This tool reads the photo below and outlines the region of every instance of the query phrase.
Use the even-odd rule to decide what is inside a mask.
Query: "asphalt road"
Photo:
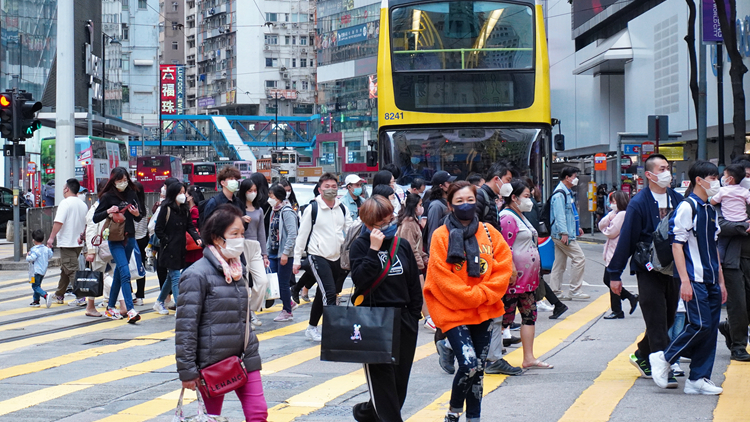
[[[84,316],[82,309],[54,304],[51,309],[28,307],[31,295],[25,272],[0,272],[0,421],[171,421],[180,387],[174,367],[174,315],[160,316],[150,311],[157,294],[156,275],[148,275],[146,306],[139,307],[144,319],[136,326]],[[526,421],[678,421],[693,420],[750,421],[744,401],[750,392],[750,364],[731,362],[720,336],[712,380],[726,390],[721,397],[684,395],[684,378],[679,378],[679,390],[660,390],[651,380],[641,379],[626,359],[645,328],[639,310],[622,320],[602,320],[610,305],[602,281],[601,245],[582,244],[587,256],[584,291],[592,296],[591,300],[566,302],[570,308],[563,319],[550,321],[548,312],[539,312],[535,349],[537,356],[556,367],[550,370],[529,370],[519,377],[485,376],[482,420],[489,421],[521,420]],[[257,329],[263,363],[263,383],[271,421],[352,421],[351,406],[370,397],[360,365],[319,361],[319,346],[303,337],[311,304],[304,304],[295,311],[293,323],[273,323],[278,306],[260,315],[263,325]],[[439,369],[431,332],[420,328],[419,346],[403,411],[404,421],[443,421],[453,377]],[[232,421],[244,420],[238,400],[230,395],[225,402],[223,414]],[[42,287],[52,291],[57,284],[57,270],[52,268]],[[521,363],[521,348],[509,347],[507,359],[517,365]],[[637,292],[633,277],[625,277],[625,287]],[[186,406],[186,415],[195,414],[195,403]]]

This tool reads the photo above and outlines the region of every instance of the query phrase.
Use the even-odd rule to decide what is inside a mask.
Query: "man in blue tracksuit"
[[[668,162],[663,155],[653,154],[645,162],[645,176],[648,181],[648,186],[640,191],[629,203],[616,250],[607,268],[611,279],[610,287],[612,292],[619,295],[622,288],[621,276],[627,265],[628,261],[634,254],[639,244],[648,245],[652,242],[652,235],[659,223],[684,197],[670,188],[672,178]],[[668,329],[672,326],[677,309],[679,294],[679,285],[672,276],[663,274],[640,265],[633,259],[630,266],[631,274],[636,274],[639,294],[639,302],[646,327],[645,337],[638,343],[638,350],[630,356],[630,361],[644,377],[651,377],[649,355],[654,351],[665,350],[669,343]],[[677,386],[676,379],[672,378],[672,385]]]
[[[726,301],[727,295],[719,259],[717,241],[719,230],[716,211],[707,199],[718,193],[720,186],[718,168],[710,162],[698,161],[688,171],[692,192],[677,208],[670,222],[670,236],[674,236],[672,247],[676,275],[681,283],[680,296],[685,303],[688,324],[666,349],[652,352],[650,359],[653,380],[661,388],[667,388],[671,364],[677,362],[682,355],[691,357],[689,378],[686,382],[684,390],[686,394],[718,395],[722,393],[722,388],[716,386],[710,381],[716,349],[717,335],[722,303]]]

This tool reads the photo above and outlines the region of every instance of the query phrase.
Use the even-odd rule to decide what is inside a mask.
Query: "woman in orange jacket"
[[[435,231],[432,236],[427,276],[425,281],[424,296],[436,326],[444,332],[458,360],[459,367],[454,378],[449,410],[445,418],[445,422],[457,422],[466,402],[466,422],[479,421],[481,410],[483,371],[491,336],[491,320],[504,314],[503,297],[507,290],[512,271],[512,257],[510,249],[500,234],[494,227],[478,222],[476,215],[476,187],[465,181],[459,181],[450,186],[447,197],[450,213],[442,226]]]

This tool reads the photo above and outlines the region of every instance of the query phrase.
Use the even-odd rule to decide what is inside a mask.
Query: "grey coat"
[[[209,249],[204,249],[204,257],[187,269],[180,279],[180,292],[177,305],[175,336],[177,370],[182,381],[194,380],[199,377],[199,370],[231,356],[240,356],[243,352],[248,296],[247,284],[244,278],[236,282],[227,283],[224,277],[222,267]],[[261,369],[261,360],[258,349],[260,343],[251,329],[244,359],[245,368],[249,373]]]
[[[298,219],[296,213],[287,202],[280,210],[279,235],[279,252],[278,257],[285,255],[293,259],[295,245],[298,232]],[[267,241],[267,248],[270,254],[271,242],[271,234],[268,232]]]

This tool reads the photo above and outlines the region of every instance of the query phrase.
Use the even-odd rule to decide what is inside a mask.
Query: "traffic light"
[[[8,92],[0,94],[0,135],[4,138],[11,139],[13,134],[13,94]]]
[[[43,108],[42,102],[35,102],[30,93],[22,93],[17,95],[13,105],[14,107],[14,114],[17,115],[17,124],[14,125],[14,139],[23,139],[32,138],[35,131],[42,127],[41,122],[36,117],[36,113]]]

